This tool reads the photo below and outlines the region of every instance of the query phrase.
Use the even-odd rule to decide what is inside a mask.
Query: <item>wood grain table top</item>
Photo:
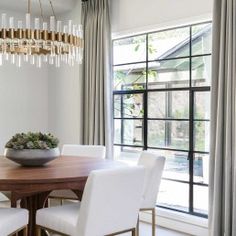
[[[67,181],[79,181],[87,179],[90,172],[94,170],[115,168],[124,166],[124,164],[116,161],[100,159],[100,158],[83,157],[61,156],[45,165],[41,167],[23,167],[7,159],[3,156],[0,156],[0,184],[20,184],[49,183],[57,183]]]

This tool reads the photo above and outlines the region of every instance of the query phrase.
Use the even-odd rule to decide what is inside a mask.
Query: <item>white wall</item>
[[[111,0],[112,16],[112,31],[115,37],[123,36],[123,35],[152,30],[156,30],[156,29],[175,26],[181,24],[185,24],[189,21],[196,21],[203,20],[211,18],[213,0]]]
[[[4,146],[8,139],[17,132],[38,131],[46,132],[48,129],[48,83],[47,79],[48,75],[48,70],[45,66],[39,70],[34,66],[26,64],[20,68],[7,62],[2,66],[0,66],[0,110],[1,108],[0,117],[0,154],[3,154]],[[4,11],[10,16],[15,16],[18,20],[25,16],[13,12],[5,11],[1,9],[0,13]]]
[[[56,135],[60,141],[60,146],[66,143],[80,143],[81,139],[81,107],[82,99],[81,94],[82,92],[81,67],[82,66],[76,65],[72,67],[65,65],[60,68],[56,68],[50,65],[49,72],[49,76],[48,80],[49,86],[49,131]],[[63,20],[67,20],[72,19],[75,23],[80,23],[81,9],[81,1],[79,0],[78,1],[73,11],[68,14],[59,17]]]
[[[41,69],[37,69],[30,65],[25,64],[22,68],[17,68],[15,65],[7,64],[0,68],[0,107],[1,111],[0,120],[0,149],[2,154],[4,146],[8,139],[17,132],[38,131],[42,131],[46,132],[48,128],[48,108],[47,73],[47,67]]]

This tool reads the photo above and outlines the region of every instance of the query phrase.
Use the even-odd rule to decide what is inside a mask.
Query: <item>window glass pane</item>
[[[137,164],[138,158],[139,158],[141,153],[143,149],[142,148],[138,148],[121,146],[114,146],[114,157],[120,161],[125,161],[125,162]]]
[[[121,117],[121,109],[122,111],[121,104],[121,97],[123,97],[119,95],[115,95],[113,96],[114,108],[114,117]]]
[[[119,120],[115,119],[114,122],[114,143],[116,144],[120,144],[121,142],[121,126],[122,120]]]
[[[210,92],[195,92],[194,95],[194,119],[210,119]]]
[[[165,178],[176,180],[190,181],[189,180],[189,167],[188,152],[181,152],[165,150],[149,149],[147,150],[153,153],[155,153],[159,156],[164,156],[166,159],[164,171],[162,177]]]
[[[164,121],[150,120],[152,121],[148,121],[148,146],[151,147],[161,147],[177,149],[182,150],[187,150],[189,147],[189,122],[185,121]]]
[[[146,64],[144,63],[140,64],[136,64],[120,66],[115,66],[114,69],[114,90],[138,90],[142,89],[141,90],[145,88],[146,78]]]
[[[170,60],[155,62],[150,62],[149,64],[148,77],[148,86],[150,89],[157,88],[167,88],[184,87],[188,87],[189,85],[189,60],[188,58],[186,59],[178,59]]]
[[[194,211],[198,213],[205,214],[207,215],[208,213],[208,187],[204,186],[202,186],[194,185]]]
[[[185,28],[181,28],[170,30],[149,34],[148,43],[148,59],[151,60],[156,60],[160,59],[173,58],[187,56],[189,55],[189,46],[190,32],[190,28],[188,27],[183,27]]]
[[[163,180],[162,179],[160,189],[158,195],[157,204],[163,206],[180,210],[187,211],[189,210],[189,185],[187,184],[177,182],[173,181]]]
[[[189,91],[169,91],[165,92],[149,92],[148,95],[148,117],[151,118],[167,118],[184,119],[188,119],[189,117]]]
[[[119,64],[130,63],[144,61],[146,60],[146,35],[140,35],[142,36],[138,36],[126,38],[114,41],[113,50],[113,61],[114,65]]]
[[[194,156],[194,182],[198,183],[207,184],[208,184],[209,180],[209,155],[207,154],[195,153]]]
[[[203,57],[196,57],[192,58],[192,85],[193,87],[202,86],[210,86],[211,80],[211,56],[205,56]]]
[[[114,122],[114,139],[116,144],[138,145],[142,145],[143,143],[143,121],[141,120],[131,120],[115,119]]]
[[[194,124],[194,150],[197,151],[209,152],[209,122],[207,121],[195,121]]]
[[[142,118],[144,110],[143,109],[143,94],[128,94],[126,95],[115,95],[114,98],[114,114],[116,118],[124,117],[127,118]]]
[[[202,24],[198,25],[192,27],[192,54],[194,55],[198,55],[211,53],[212,45],[212,27],[210,23],[206,24]]]

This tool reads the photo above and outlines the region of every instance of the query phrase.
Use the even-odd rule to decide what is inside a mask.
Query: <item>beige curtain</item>
[[[210,181],[209,192],[210,196],[209,205],[209,226],[210,236],[236,236],[236,157],[235,150],[236,142],[235,138],[236,134],[236,118],[235,114],[236,108],[236,60],[236,0],[214,0],[213,31],[212,75],[212,90],[211,127],[211,139],[210,162]]]
[[[84,29],[84,51],[83,82],[83,143],[89,145],[106,145],[108,158],[112,158],[112,139],[113,135],[112,128],[112,90],[111,83],[112,79],[111,72],[111,34],[110,17],[109,13],[110,11],[109,0],[89,0],[82,3],[82,18]]]

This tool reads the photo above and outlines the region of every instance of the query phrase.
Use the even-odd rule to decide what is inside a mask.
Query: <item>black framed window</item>
[[[211,22],[191,25],[118,39],[113,41],[113,78],[114,86],[113,90],[114,110],[114,148],[116,157],[130,161],[138,159],[137,153],[143,150],[150,150],[166,157],[166,163],[162,181],[157,201],[158,206],[199,216],[207,217],[208,207],[208,180],[210,101],[211,63]]]

